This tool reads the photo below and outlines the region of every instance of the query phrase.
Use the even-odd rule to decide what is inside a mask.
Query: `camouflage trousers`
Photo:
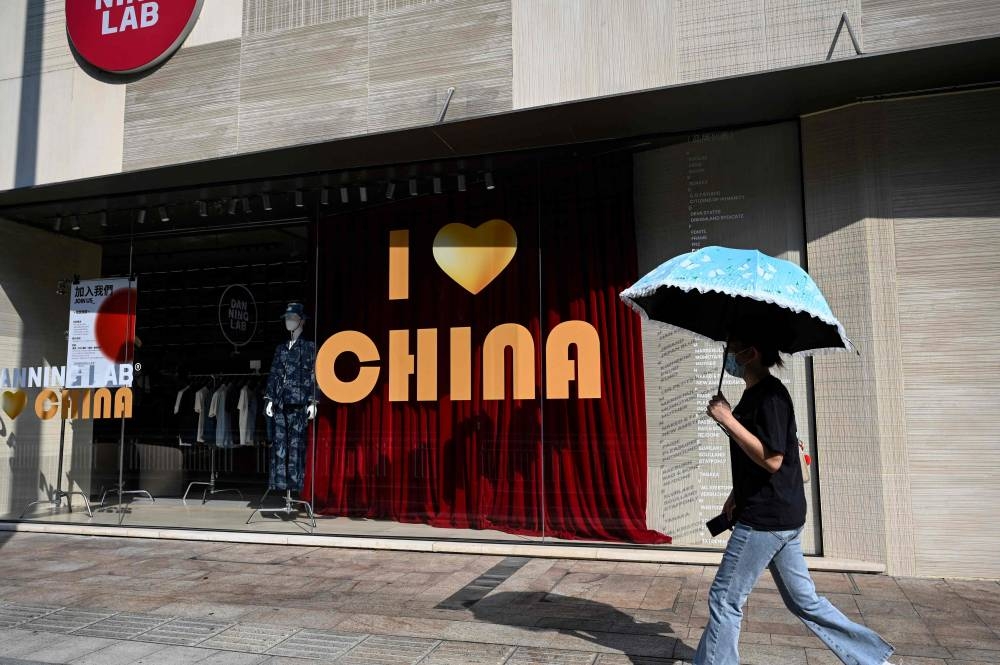
[[[288,490],[301,491],[303,486],[308,420],[305,406],[286,406],[274,409],[274,431],[271,448],[271,460],[269,474],[269,488],[273,490]]]

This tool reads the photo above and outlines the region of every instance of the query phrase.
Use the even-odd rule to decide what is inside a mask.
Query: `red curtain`
[[[385,519],[454,528],[495,529],[518,534],[643,543],[670,543],[668,536],[646,529],[646,427],[639,319],[616,296],[637,277],[632,200],[631,157],[627,157],[567,163],[534,162],[510,175],[496,174],[497,186],[493,191],[470,181],[469,191],[402,199],[353,214],[329,216],[318,225],[318,344],[337,331],[354,330],[367,334],[379,349],[381,374],[373,392],[359,403],[338,404],[324,398],[318,421],[314,472],[307,467],[306,490],[315,482],[314,502],[319,513]],[[435,236],[446,223],[458,222],[474,227],[493,219],[505,219],[517,233],[517,250],[509,265],[476,296],[450,278],[435,261],[432,249]],[[578,400],[572,387],[569,400],[546,399],[543,371],[546,334],[567,319],[587,321],[597,329],[601,344],[601,398]],[[512,399],[511,352],[507,350],[506,400],[483,400],[483,340],[495,326],[510,322],[526,327],[535,343],[535,399]],[[437,329],[438,400],[417,402],[415,378],[411,377],[409,401],[388,401],[388,330],[410,330],[410,354],[416,354],[416,330]],[[450,396],[450,328],[472,328],[472,400],[452,400]],[[388,300],[389,232],[399,229],[409,230],[409,296],[403,300]],[[334,368],[341,380],[350,380],[360,369],[354,355],[342,354]]]

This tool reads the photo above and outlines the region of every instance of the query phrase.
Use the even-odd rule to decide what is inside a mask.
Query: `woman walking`
[[[850,665],[887,665],[894,648],[871,629],[851,621],[826,599],[817,595],[801,549],[800,537],[805,521],[806,507],[793,406],[789,393],[780,380],[770,374],[770,368],[782,364],[775,342],[763,326],[747,323],[735,331],[727,349],[726,372],[745,381],[747,390],[734,410],[721,393],[710,400],[707,413],[729,433],[733,481],[733,490],[723,507],[734,526],[720,567],[709,592],[709,619],[694,658],[695,665],[739,665],[738,643],[743,607],[758,577],[767,566],[787,608],[827,645],[843,663]]]

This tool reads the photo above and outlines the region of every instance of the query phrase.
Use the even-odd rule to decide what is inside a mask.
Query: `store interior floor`
[[[154,502],[145,498],[128,496],[118,509],[117,497],[109,498],[106,506],[92,503],[93,517],[88,516],[78,496],[73,498],[73,508],[70,512],[64,502],[57,511],[48,503],[39,504],[21,518],[19,514],[0,515],[0,521],[27,521],[41,523],[164,529],[193,529],[209,531],[292,535],[296,534],[409,540],[484,542],[536,544],[540,543],[581,546],[608,546],[609,542],[520,535],[489,529],[438,528],[425,524],[404,523],[387,520],[316,515],[316,526],[312,527],[304,510],[291,516],[269,513],[254,515],[251,525],[246,523],[260,503],[259,496],[239,499],[225,495],[202,502],[201,492],[192,490],[187,502],[177,498],[156,498]],[[269,496],[264,507],[276,508],[283,505],[283,499]],[[691,550],[699,549],[681,546],[642,546],[654,549]]]
[[[193,490],[186,503],[177,498],[158,498],[154,501],[144,498],[128,498],[120,507],[125,511],[123,520],[114,496],[104,508],[92,504],[93,517],[88,516],[79,497],[74,497],[72,513],[64,505],[57,511],[48,504],[41,504],[24,517],[27,521],[42,522],[143,527],[194,529],[272,533],[302,533],[319,535],[433,539],[480,540],[518,542],[538,542],[541,538],[507,533],[495,530],[443,529],[426,525],[360,518],[316,516],[316,527],[312,528],[304,511],[289,518],[282,514],[254,514],[252,524],[245,524],[259,503],[258,498],[240,500],[234,497],[212,498],[203,504],[200,492]],[[282,506],[284,501],[269,496],[265,506],[275,508]],[[15,520],[19,515],[7,515],[0,519]],[[559,539],[546,538],[554,542]]]

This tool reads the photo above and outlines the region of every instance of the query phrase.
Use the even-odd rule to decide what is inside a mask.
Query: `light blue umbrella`
[[[711,246],[672,258],[649,273],[619,295],[622,299],[645,318],[714,341],[727,342],[734,321],[751,318],[766,323],[782,353],[797,355],[808,355],[829,350],[856,350],[812,278],[794,263],[766,255],[758,251]]]

